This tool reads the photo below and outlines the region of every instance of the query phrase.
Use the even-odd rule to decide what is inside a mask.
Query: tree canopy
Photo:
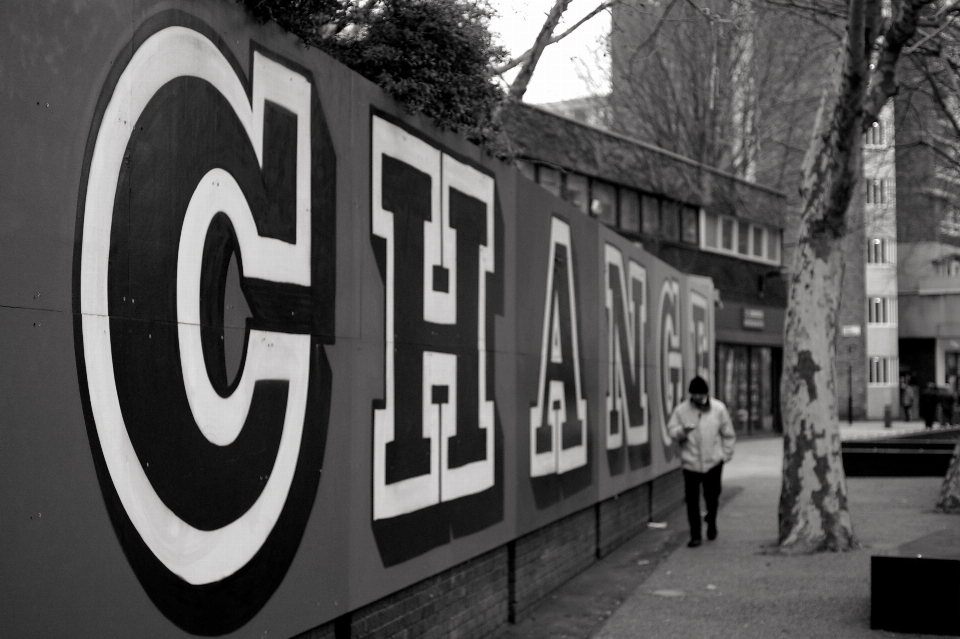
[[[348,0],[240,0],[262,22],[272,21],[302,39],[306,44],[322,50],[385,89],[411,113],[421,113],[432,119],[437,126],[454,131],[500,155],[504,153],[500,127],[496,115],[505,93],[495,79],[492,69],[506,61],[506,51],[494,42],[488,26],[494,11],[487,0],[369,0],[359,3]]]

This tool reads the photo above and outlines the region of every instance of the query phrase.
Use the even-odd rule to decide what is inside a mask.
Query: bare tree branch
[[[622,0],[606,0],[602,2],[589,13],[565,31],[559,35],[551,37],[544,46],[545,47],[559,42],[575,31],[575,30],[601,12],[612,7]],[[493,69],[494,74],[500,75],[521,64],[529,60],[533,53],[535,47],[532,47],[515,58],[500,66]]]
[[[904,47],[915,35],[918,29],[921,11],[935,0],[903,0],[898,17],[884,34],[883,41],[875,66],[871,75],[869,92],[864,104],[863,130],[864,131],[876,121],[883,104],[897,92],[896,67]]]
[[[923,45],[934,38],[940,35],[952,25],[952,17],[948,17],[940,27],[935,31],[925,35],[922,30],[918,28],[917,31],[924,35],[921,39],[909,47],[903,50],[902,55],[906,56],[911,54],[918,50]]]
[[[522,100],[534,71],[544,50],[548,45],[554,31],[571,0],[557,0],[549,12],[542,28],[535,41],[528,58],[523,64],[520,71],[509,89],[509,97],[518,101]]]
[[[949,108],[946,97],[941,89],[940,84],[926,65],[921,65],[920,69],[926,79],[934,100],[939,107],[942,114],[946,116],[955,133],[960,137],[960,122],[954,109]],[[960,96],[960,88],[950,61],[944,57],[944,59],[948,67],[946,72],[951,83],[954,94]]]
[[[636,47],[631,56],[627,67],[632,68],[635,61],[640,52],[653,45],[667,20],[672,10],[679,0],[671,0],[660,16],[649,36]]]

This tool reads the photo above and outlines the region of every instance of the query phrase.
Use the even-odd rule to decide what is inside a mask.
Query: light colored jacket
[[[728,462],[732,457],[736,438],[729,414],[724,403],[711,397],[708,411],[703,412],[688,399],[676,407],[667,425],[668,434],[679,442],[682,467],[695,472],[704,473],[723,462]]]

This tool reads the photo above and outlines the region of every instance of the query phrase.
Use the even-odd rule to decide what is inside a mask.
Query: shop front
[[[733,302],[725,302],[716,312],[716,341],[715,396],[727,405],[737,433],[746,435],[781,432],[779,387],[782,367],[782,337],[784,308],[749,305]]]

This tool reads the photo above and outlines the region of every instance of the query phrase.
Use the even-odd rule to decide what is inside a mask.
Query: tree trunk
[[[950,464],[942,485],[936,508],[946,513],[955,514],[960,514],[960,441],[958,441],[953,453]]]
[[[847,32],[839,60],[834,95],[821,101],[814,137],[805,162],[802,194],[804,206],[785,322],[784,363],[781,392],[785,431],[782,488],[779,509],[779,550],[792,553],[850,549],[858,546],[847,505],[847,488],[841,460],[834,366],[836,326],[842,262],[841,241],[846,231],[846,212],[862,173],[862,131],[876,119],[884,103],[897,91],[896,68],[904,46],[916,34],[921,12],[932,0],[905,0],[899,6],[896,19],[877,40],[881,25],[881,0],[849,0]],[[960,474],[956,451],[947,481]],[[960,481],[954,480],[954,490],[960,489]]]
[[[824,94],[818,113],[815,133],[805,161],[802,193],[803,211],[784,328],[784,366],[781,389],[785,433],[782,487],[779,508],[779,544],[781,552],[798,553],[850,549],[858,546],[848,509],[846,482],[841,459],[835,378],[835,336],[843,261],[842,240],[846,232],[846,212],[862,173],[862,144],[863,108],[869,77],[870,28],[879,16],[879,4],[870,0],[850,0],[848,29],[837,65],[837,76],[832,94]]]
[[[779,509],[779,543],[781,550],[796,553],[849,549],[857,546],[847,505],[847,490],[841,457],[834,368],[836,323],[840,288],[840,276],[843,258],[839,242],[832,238],[809,232],[800,240],[796,262],[797,268],[789,293],[784,342],[784,373],[781,386],[782,408],[785,429],[782,485]]]

